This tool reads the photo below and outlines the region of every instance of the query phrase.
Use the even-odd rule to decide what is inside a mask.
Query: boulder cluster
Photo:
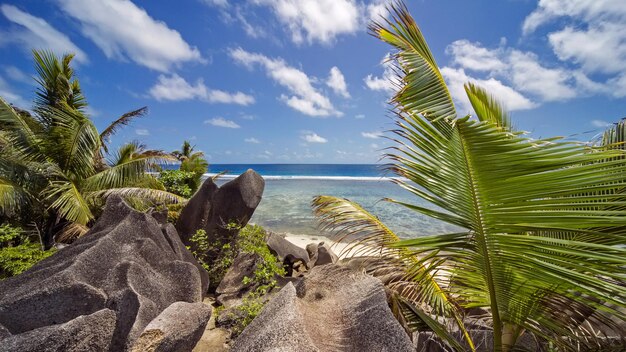
[[[211,336],[224,335],[209,331],[216,323],[212,305],[205,303],[210,277],[188,248],[194,244],[190,239],[198,229],[205,230],[209,242],[227,243],[236,232],[230,224],[245,225],[261,200],[265,180],[251,169],[243,174],[220,188],[209,178],[183,208],[177,226],[167,223],[167,214],[155,211],[141,212],[134,210],[118,197],[110,196],[102,215],[87,234],[20,275],[0,282],[0,351],[217,351],[219,343],[210,341]],[[410,340],[388,307],[384,287],[380,280],[338,264],[338,258],[325,242],[311,244],[305,249],[296,246],[279,235],[270,233],[265,237],[268,248],[285,267],[286,276],[276,278],[278,285],[263,298],[268,302],[261,312],[230,345],[232,351],[414,351]],[[254,289],[254,283],[245,282],[261,259],[253,254],[240,254],[215,290],[216,301],[227,309],[239,305],[244,295]]]

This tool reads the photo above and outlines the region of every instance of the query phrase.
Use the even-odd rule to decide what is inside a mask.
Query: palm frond
[[[54,122],[48,133],[48,137],[45,143],[48,150],[48,155],[55,160],[64,173],[71,173],[83,178],[88,177],[94,173],[94,158],[96,153],[100,146],[97,130],[91,121],[87,118],[78,110],[66,110],[51,108],[47,110],[51,118]]]
[[[136,118],[142,117],[146,115],[149,109],[145,106],[144,107],[128,112],[124,114],[114,121],[100,133],[100,138],[101,144],[105,152],[108,152],[107,140],[114,134],[118,131],[118,129],[129,124]]]
[[[405,5],[401,3],[392,3],[388,8],[390,15],[390,19],[384,19],[384,23],[374,22],[370,27],[370,32],[376,37],[400,50],[395,56],[398,62],[399,67],[403,74],[400,78],[402,82],[402,86],[392,99],[399,109],[407,112],[420,114],[432,122],[443,119],[452,119],[456,117],[456,111],[450,94],[433,56],[419,28],[409,13]]]
[[[484,89],[472,83],[467,83],[464,87],[471,104],[479,120],[482,121],[488,122],[506,130],[511,130],[511,121],[509,115],[499,101],[498,101]]]
[[[373,257],[377,260],[363,261],[364,269],[371,275],[381,278],[388,287],[396,291],[399,296],[414,306],[422,307],[427,306],[437,314],[454,317],[458,327],[463,333],[467,340],[469,346],[473,348],[473,344],[449,295],[442,287],[442,277],[429,270],[429,258],[418,259],[408,249],[392,246],[399,242],[400,238],[377,218],[368,212],[356,203],[345,199],[329,196],[316,196],[312,202],[313,211],[319,221],[322,231],[328,231],[334,234],[338,241],[352,240],[340,255],[349,254],[353,257]],[[431,318],[422,317],[421,321],[425,323],[434,331],[441,331],[441,325]]]
[[[44,196],[51,201],[50,207],[53,209],[63,218],[81,225],[87,225],[94,217],[89,205],[77,187],[72,182],[66,181],[53,181],[45,191]]]
[[[88,192],[86,197],[91,201],[95,201],[97,199],[105,199],[112,195],[117,195],[124,198],[139,198],[151,201],[156,204],[183,204],[188,200],[184,198],[166,191],[154,189],[135,187],[126,187],[124,188],[115,188],[97,191]]]
[[[576,310],[574,316],[583,316],[588,309],[604,317],[612,316],[623,322],[626,297],[624,289],[626,258],[624,254],[626,215],[624,191],[626,183],[626,158],[623,150],[600,150],[554,138],[538,140],[524,138],[522,132],[511,131],[503,108],[484,91],[470,84],[466,88],[479,119],[456,118],[448,92],[425,41],[404,5],[393,5],[387,28],[376,24],[372,30],[382,39],[398,49],[397,63],[403,74],[404,87],[393,98],[397,115],[396,146],[387,155],[393,162],[392,170],[403,178],[395,181],[413,194],[431,203],[434,207],[397,202],[423,214],[467,229],[466,233],[441,235],[402,241],[393,245],[408,249],[419,258],[428,258],[434,266],[429,270],[450,269],[451,276],[449,290],[467,307],[489,307],[492,315],[495,350],[510,349],[523,329],[567,347],[571,341],[585,342],[578,324],[563,319],[563,302],[571,302],[566,307]],[[415,271],[422,270],[423,261],[414,265]]]

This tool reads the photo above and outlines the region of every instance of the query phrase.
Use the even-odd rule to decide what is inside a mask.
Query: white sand
[[[326,237],[322,236],[306,235],[302,235],[287,233],[279,235],[284,236],[286,240],[302,248],[306,248],[307,245],[311,243],[318,243],[323,242],[330,246],[333,252],[338,255],[340,259],[348,258],[350,257],[359,256],[359,252],[365,248],[362,246],[355,246],[348,251],[348,247],[352,247],[350,243],[342,242],[337,242]]]

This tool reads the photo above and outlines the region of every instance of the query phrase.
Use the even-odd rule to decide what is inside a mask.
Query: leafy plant
[[[192,146],[188,141],[184,141],[181,150],[177,150],[171,153],[181,162],[180,171],[185,172],[191,172],[193,176],[186,180],[185,182],[190,189],[190,193],[193,195],[200,185],[204,174],[207,170],[209,165],[202,152],[194,152],[195,146]]]
[[[33,242],[21,229],[5,224],[0,227],[0,280],[17,275],[25,271],[40,261],[54,254],[55,250],[43,251],[39,242]]]
[[[181,202],[182,198],[162,190],[146,172],[151,171],[156,164],[168,161],[171,157],[159,152],[151,152],[135,147],[133,153],[120,152],[114,165],[103,160],[104,141],[119,127],[134,117],[142,115],[145,109],[138,110],[117,120],[100,135],[85,112],[86,100],[70,65],[73,55],[66,55],[60,58],[47,51],[34,51],[38,86],[33,115],[22,110],[16,110],[0,98],[0,212],[4,218],[21,218],[22,222],[35,222],[41,230],[44,247],[49,248],[53,245],[55,236],[69,238],[85,233],[104,203],[104,199],[112,194],[160,202]]]
[[[389,168],[400,177],[395,182],[414,195],[429,202],[433,207],[388,200],[420,213],[460,227],[462,231],[399,241],[390,241],[366,228],[363,235],[380,239],[377,244],[391,250],[405,249],[410,255],[410,279],[424,288],[414,301],[437,311],[433,303],[440,301],[441,293],[432,289],[434,278],[460,308],[486,307],[490,313],[495,351],[510,351],[524,332],[529,332],[563,349],[596,348],[604,342],[586,328],[607,326],[620,332],[613,319],[625,322],[626,293],[624,289],[626,258],[626,196],[626,161],[623,150],[603,147],[596,148],[555,138],[535,140],[525,137],[523,132],[513,130],[503,107],[483,89],[468,83],[465,89],[476,115],[458,117],[447,87],[422,34],[403,4],[390,6],[391,18],[384,23],[375,23],[369,28],[373,34],[396,49],[394,59],[398,76],[398,90],[391,100],[396,114],[395,147],[386,155],[392,162]],[[323,207],[327,219],[332,219],[332,213],[341,213],[344,208],[340,205]],[[441,282],[443,271],[449,279]]]
[[[165,170],[160,172],[159,178],[160,182],[164,185],[166,190],[171,193],[176,194],[182,197],[188,198],[193,195],[193,191],[191,185],[194,183],[195,175],[193,172],[178,170]]]

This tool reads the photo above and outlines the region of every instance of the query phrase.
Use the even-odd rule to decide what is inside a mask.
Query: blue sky
[[[78,0],[22,0],[0,2],[0,97],[25,108],[31,105],[34,94],[31,48],[50,49],[58,53],[74,52],[77,73],[90,105],[89,112],[100,130],[124,112],[147,105],[150,113],[115,135],[113,145],[136,139],[155,149],[175,150],[186,138],[207,154],[210,163],[375,163],[388,142],[378,136],[392,126],[385,102],[391,95],[386,77],[391,71],[382,63],[390,48],[366,33],[367,21],[383,13],[383,0],[200,0],[178,1]],[[558,135],[583,140],[589,140],[609,123],[626,116],[626,8],[622,0],[549,0],[457,1],[413,0],[407,5],[424,33],[462,114],[471,111],[462,93],[462,84],[470,80],[488,89],[511,109],[515,125],[537,137]]]

